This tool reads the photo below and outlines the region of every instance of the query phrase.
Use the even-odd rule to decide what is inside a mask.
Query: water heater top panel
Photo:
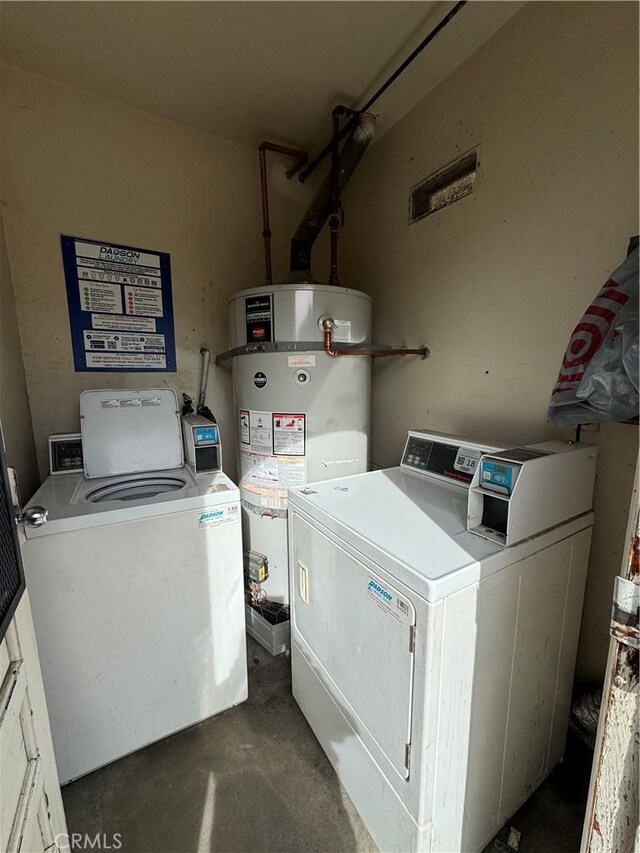
[[[230,300],[231,320],[231,347],[254,343],[323,341],[322,320],[329,318],[334,320],[335,326],[333,338],[338,343],[360,343],[371,340],[371,298],[365,293],[347,288],[311,284],[285,285],[258,287],[240,291]]]
[[[343,293],[348,294],[362,298],[372,303],[372,297],[366,293],[356,289],[339,286],[313,283],[294,283],[290,284],[282,283],[284,284],[266,285],[256,285],[252,287],[246,288],[233,294],[228,304],[230,305],[237,299],[248,295],[252,295],[262,292],[278,292],[282,293],[291,292],[309,291],[317,293],[325,292],[334,294],[337,293]]]

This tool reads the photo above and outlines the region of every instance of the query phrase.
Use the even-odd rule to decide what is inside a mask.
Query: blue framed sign
[[[170,262],[170,254],[63,235],[61,239],[75,370],[79,372],[91,371],[124,372],[176,372],[176,357]]]

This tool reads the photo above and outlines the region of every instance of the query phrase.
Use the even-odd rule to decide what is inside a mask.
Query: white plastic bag
[[[576,424],[603,421],[627,421],[638,417],[639,396],[638,291],[639,249],[636,247],[605,283],[575,328],[566,350],[559,375],[552,394],[547,416],[549,422],[556,425]]]

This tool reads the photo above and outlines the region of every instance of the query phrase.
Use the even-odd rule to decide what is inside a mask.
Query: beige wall
[[[38,485],[38,479],[30,409],[19,337],[13,288],[2,220],[0,215],[0,419],[6,450],[7,464],[16,469],[22,498],[26,501]]]
[[[427,362],[396,360],[376,367],[373,391],[373,461],[384,466],[396,463],[408,427],[423,427],[510,442],[533,441],[572,433],[553,429],[544,422],[548,400],[570,332],[608,274],[624,259],[629,236],[638,231],[637,5],[630,3],[530,3],[464,64],[404,117],[367,155],[346,194],[347,220],[344,241],[344,283],[367,290],[374,298],[374,329],[377,342],[430,345],[433,354]],[[580,676],[598,680],[605,664],[612,579],[619,569],[636,448],[636,428],[611,424],[583,437],[601,445],[595,504],[597,515],[579,657]],[[409,227],[407,220],[409,188],[475,145],[480,147],[480,183],[475,194]]]
[[[2,196],[19,323],[41,475],[47,474],[46,444],[49,433],[78,430],[78,398],[84,388],[168,386],[196,395],[199,381],[199,349],[206,345],[214,354],[228,348],[228,297],[237,289],[261,283],[263,270],[257,151],[3,65],[2,72]],[[107,373],[74,373],[60,245],[60,233],[169,252],[171,257],[178,368],[177,374]],[[275,272],[280,275],[286,271],[288,240],[307,193],[297,182],[287,183],[276,158],[271,163]],[[227,466],[232,473],[234,459],[231,385],[227,371],[212,367],[207,402],[221,422]]]

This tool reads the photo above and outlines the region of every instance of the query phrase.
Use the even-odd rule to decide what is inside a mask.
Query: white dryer
[[[48,478],[29,503],[46,508],[49,521],[37,527],[26,526],[24,561],[60,779],[64,783],[247,699],[247,685],[240,506],[238,488],[222,473],[194,475],[183,463],[180,419],[175,391],[165,389],[149,391],[90,391],[80,397],[85,476],[71,473]]]
[[[563,756],[593,517],[591,507],[596,450],[582,447],[575,458],[581,471],[575,515],[509,548],[488,527],[505,517],[493,504],[509,497],[488,491],[481,536],[468,531],[468,496],[482,497],[478,476],[486,455],[501,449],[432,432],[410,434],[400,466],[290,490],[290,556],[291,644],[294,696],[381,851],[480,851]],[[571,448],[552,442],[510,457],[535,461],[535,472],[555,470],[552,458]],[[520,475],[518,505],[530,476]],[[546,484],[547,500],[553,504],[553,476]],[[539,494],[544,501],[545,483],[534,477]]]

